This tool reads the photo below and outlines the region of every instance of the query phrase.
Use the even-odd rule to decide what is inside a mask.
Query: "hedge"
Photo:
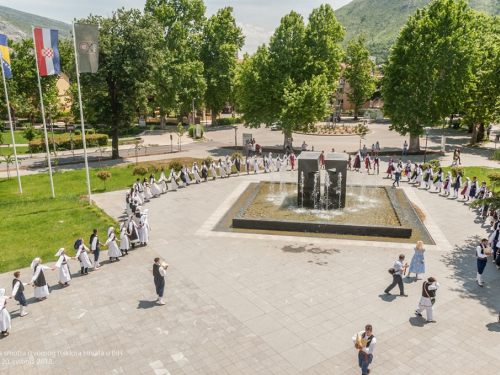
[[[191,124],[188,128],[188,132],[190,137],[193,138],[193,125]],[[199,125],[201,126],[201,136],[203,139],[204,133],[204,127],[203,125]]]
[[[90,148],[95,147],[103,146],[107,146],[108,142],[108,136],[104,134],[90,134],[86,136],[86,146]],[[56,146],[58,150],[71,150],[71,142],[69,136],[55,137]],[[45,152],[45,142],[44,137],[40,139],[36,139],[30,142],[29,143],[32,153],[38,153]],[[76,136],[76,134],[73,138],[73,149],[82,149],[83,145],[82,136]],[[49,137],[49,146],[52,150],[52,139],[53,138]]]
[[[243,122],[242,118],[236,117],[234,118],[223,118],[217,119],[217,125],[229,125],[238,124]]]

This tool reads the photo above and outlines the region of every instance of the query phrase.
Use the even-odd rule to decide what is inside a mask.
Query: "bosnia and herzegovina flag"
[[[12,72],[10,64],[10,59],[8,47],[7,36],[2,34],[0,34],[0,43],[1,61],[3,68],[5,78],[12,78]]]
[[[61,74],[60,61],[60,56],[58,46],[58,31],[56,30],[39,28],[34,28],[34,40],[37,57],[40,76],[44,76],[57,74]]]

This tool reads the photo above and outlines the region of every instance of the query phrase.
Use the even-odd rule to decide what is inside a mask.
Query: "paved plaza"
[[[484,274],[485,286],[481,289],[475,281],[476,267],[475,247],[486,231],[473,212],[460,202],[402,184],[408,195],[426,214],[426,223],[437,244],[426,248],[426,276],[435,276],[440,283],[435,308],[436,324],[428,324],[413,314],[420,298],[422,281],[405,279],[408,298],[383,295],[383,290],[393,280],[387,271],[402,251],[411,259],[413,245],[376,242],[213,232],[209,228],[237,198],[237,192],[250,182],[266,179],[269,175],[259,174],[211,181],[169,193],[147,204],[152,229],[149,246],[133,251],[119,263],[108,264],[106,260],[101,269],[83,277],[76,274],[70,287],[63,289],[57,285],[57,271],[47,273],[52,293],[46,301],[36,303],[30,286],[27,291],[30,315],[20,319],[15,301],[10,299],[8,308],[12,315],[11,336],[0,340],[0,372],[8,374],[360,374],[351,336],[371,323],[378,341],[372,366],[372,374],[492,374],[498,372],[497,354],[500,349],[498,312],[500,305],[499,272],[490,261]],[[155,255],[168,261],[165,306],[156,306],[151,268]],[[96,203],[117,219],[123,216],[125,191],[118,191],[94,196]],[[0,284],[10,290],[12,274],[0,274]],[[359,182],[362,175],[352,172],[348,182]],[[379,185],[390,184],[389,180],[371,176]],[[32,271],[24,268],[22,279],[28,278]],[[51,266],[56,259],[43,259]],[[77,269],[77,262],[72,263],[73,274]],[[53,244],[55,253],[61,244]]]

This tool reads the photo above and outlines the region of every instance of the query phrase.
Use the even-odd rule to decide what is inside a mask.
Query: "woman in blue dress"
[[[416,275],[417,280],[418,278],[418,274],[424,274],[425,272],[425,262],[424,255],[425,251],[424,246],[422,241],[418,241],[415,248],[414,249],[414,254],[411,261],[409,269],[409,272],[407,277],[410,277],[411,273],[415,273]]]

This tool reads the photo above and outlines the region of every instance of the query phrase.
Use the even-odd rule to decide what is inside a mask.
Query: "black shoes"
[[[420,313],[416,310],[415,311],[415,315],[420,316],[418,317],[422,317],[422,314]]]

